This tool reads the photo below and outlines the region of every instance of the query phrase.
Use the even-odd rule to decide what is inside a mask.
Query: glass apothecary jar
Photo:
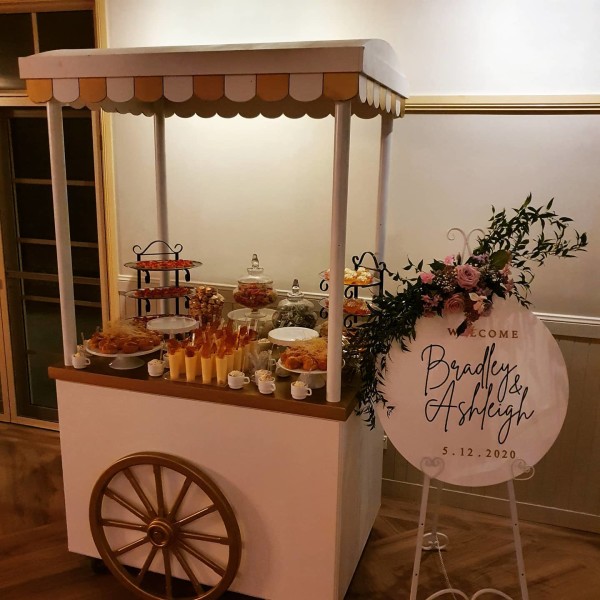
[[[251,265],[247,270],[247,275],[238,279],[238,284],[233,293],[233,298],[235,302],[249,309],[248,318],[259,318],[265,315],[259,310],[271,304],[276,300],[277,295],[273,287],[273,281],[263,274],[264,269],[260,267],[257,254],[253,254]]]
[[[317,322],[317,314],[314,309],[314,304],[304,297],[303,293],[300,289],[298,279],[294,279],[291,291],[287,295],[287,297],[279,303],[273,317],[273,323],[275,328],[286,327],[301,327],[313,329]]]

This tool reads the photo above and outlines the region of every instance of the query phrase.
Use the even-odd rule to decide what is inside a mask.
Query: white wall
[[[600,2],[592,0],[505,0],[410,0],[406,1],[316,0],[292,1],[106,0],[110,47],[380,37],[394,46],[414,94],[600,94]],[[491,207],[517,207],[530,191],[540,204],[555,196],[555,209],[572,217],[592,238],[589,253],[576,261],[553,261],[538,271],[533,290],[536,311],[600,317],[597,241],[600,237],[600,175],[596,165],[600,150],[600,115],[547,116],[409,115],[395,122],[389,219],[388,264],[395,269],[403,267],[407,256],[428,260],[459,248],[444,239],[447,228],[485,226]],[[328,266],[333,120],[313,121],[174,118],[167,120],[168,183],[171,239],[184,245],[186,257],[203,260],[204,265],[194,276],[207,281],[232,283],[244,270],[255,251],[278,288],[288,288],[295,276],[307,290],[318,290],[318,272]],[[132,259],[131,246],[155,239],[152,120],[117,115],[114,119],[116,174],[121,263]],[[373,248],[379,120],[352,122],[348,256]]]

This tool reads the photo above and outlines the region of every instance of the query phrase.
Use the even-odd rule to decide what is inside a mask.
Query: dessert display
[[[152,271],[170,271],[186,269],[197,267],[202,265],[202,262],[183,259],[172,259],[170,260],[141,260],[134,262],[126,263],[125,266],[132,269]]]
[[[234,370],[228,373],[228,384],[231,389],[242,389],[244,385],[250,383],[250,378],[245,376],[244,372],[238,370]]]
[[[146,324],[147,330],[159,332],[164,335],[174,335],[180,333],[185,333],[191,331],[197,327],[197,322],[190,317],[176,315],[174,316],[158,317],[150,321]]]
[[[259,309],[267,306],[276,300],[277,295],[273,288],[273,281],[263,274],[264,269],[260,267],[258,258],[255,253],[252,258],[251,265],[247,270],[248,275],[242,277],[238,280],[238,284],[233,293],[233,298],[235,302],[247,308],[251,309],[248,313],[249,318],[258,318],[264,316]]]
[[[143,288],[126,292],[126,295],[138,299],[157,299],[178,298],[189,295],[193,292],[193,288],[180,286],[167,286],[165,287]]]
[[[321,324],[321,325],[318,331],[320,337],[327,338],[328,336],[328,319]]]
[[[195,289],[195,294],[189,298],[189,316],[204,324],[215,322],[220,322],[222,315],[223,307],[225,300],[223,296],[219,294],[216,288],[209,286],[200,286]]]
[[[165,366],[164,361],[159,359],[153,359],[148,362],[147,368],[149,375],[155,377],[159,377],[163,375]]]
[[[158,334],[146,330],[143,326],[137,325],[127,321],[113,321],[108,323],[104,330],[95,332],[87,342],[87,350],[96,354],[104,354],[109,356],[119,354],[132,354],[142,352],[150,352],[157,349],[160,345],[162,341],[162,337]]]
[[[235,329],[231,321],[225,325],[220,322],[205,324],[194,330],[192,336],[183,340],[172,338],[167,341],[167,357],[170,371],[169,378],[176,380],[185,378],[187,382],[193,382],[200,378],[203,384],[210,384],[216,379],[218,384],[227,384],[227,374],[233,371],[243,371],[247,362],[251,344],[256,341],[256,331],[244,326]]]
[[[268,335],[268,341],[279,346],[292,346],[297,345],[305,341],[319,337],[317,332],[313,329],[298,327],[282,327],[270,331]]]
[[[315,339],[299,343],[296,345],[288,348],[281,354],[280,361],[283,367],[295,371],[299,370],[306,371],[327,371],[327,339],[319,337]]]
[[[151,314],[147,315],[134,316],[129,319],[130,322],[141,327],[142,328],[146,328],[149,322],[155,319],[170,316],[175,316],[173,315]]]
[[[379,282],[375,278],[370,270],[364,267],[359,267],[355,270],[348,268],[344,268],[344,285],[357,285],[362,286],[372,285]],[[328,269],[322,273],[323,278],[329,282],[330,270]]]
[[[368,302],[364,299],[360,298],[345,298],[343,302],[343,312],[346,314],[356,316],[368,316],[371,312]],[[328,309],[329,305],[328,298],[324,298],[321,302],[322,306]]]
[[[262,283],[247,283],[239,286],[233,296],[235,301],[245,307],[254,309],[266,307],[267,306],[275,301],[277,296],[271,285]]]
[[[266,374],[261,374],[256,381],[258,389],[261,394],[270,394],[274,392],[276,388],[275,379],[273,375],[270,372]]]
[[[275,328],[286,327],[301,327],[311,329],[315,327],[318,318],[312,302],[304,298],[304,294],[300,289],[298,279],[294,279],[291,291],[287,295],[287,297],[279,303],[272,319]]]
[[[187,282],[191,280],[190,269],[201,266],[202,262],[179,258],[184,246],[178,244],[171,246],[166,241],[155,240],[142,249],[138,244],[133,247],[137,261],[125,263],[125,266],[136,271],[136,277],[137,289],[126,292],[124,296],[137,299],[137,317],[143,317],[144,312],[149,314],[151,310],[151,300],[165,300],[160,309],[162,313],[174,313],[179,316],[180,298],[184,297],[188,298],[193,292],[193,288],[180,285],[180,272],[184,270],[183,280]],[[162,272],[161,281],[161,287],[154,287],[144,288],[143,284],[151,284],[151,272]],[[174,272],[173,279],[165,275],[167,271]],[[174,298],[174,304],[167,301]],[[173,286],[167,284],[173,280]],[[145,304],[141,301],[145,300]]]

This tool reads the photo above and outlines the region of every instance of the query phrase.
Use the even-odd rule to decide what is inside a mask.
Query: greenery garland
[[[403,351],[407,351],[409,342],[414,339],[417,321],[422,317],[462,312],[465,318],[457,330],[457,335],[469,334],[476,320],[490,313],[495,295],[503,299],[513,295],[523,306],[530,307],[527,298],[534,275],[532,267],[543,263],[550,255],[565,258],[574,257],[574,253],[585,250],[588,242],[586,233],[574,232],[574,240],[567,235],[572,219],[559,216],[552,209],[553,199],[544,206],[532,207],[530,194],[525,202],[509,217],[505,209],[497,213],[493,206],[487,233],[477,239],[478,244],[472,255],[465,260],[459,255],[452,255],[429,264],[429,271],[423,271],[423,261],[414,264],[411,260],[403,270],[413,272],[414,276],[406,277],[397,273],[392,275],[393,280],[399,282],[400,291],[394,295],[388,291],[373,298],[371,315],[368,320],[357,328],[352,344],[356,350],[362,352],[360,371],[362,381],[357,411],[372,428],[375,424],[375,403],[388,404],[380,389],[386,371],[388,354],[393,343],[397,342]],[[388,414],[394,407],[387,405]]]

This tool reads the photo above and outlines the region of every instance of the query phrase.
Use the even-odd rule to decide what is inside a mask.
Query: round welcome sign
[[[389,404],[377,404],[377,413],[387,434],[396,448],[410,463],[430,476],[447,483],[465,486],[484,486],[503,482],[519,475],[542,458],[557,438],[565,418],[568,400],[568,379],[563,357],[554,338],[538,318],[515,301],[497,299],[489,316],[480,318],[470,334],[456,337],[456,329],[465,317],[461,314],[420,319],[416,328],[416,339],[409,344],[409,352],[404,352],[395,344],[390,351],[381,391]]]

